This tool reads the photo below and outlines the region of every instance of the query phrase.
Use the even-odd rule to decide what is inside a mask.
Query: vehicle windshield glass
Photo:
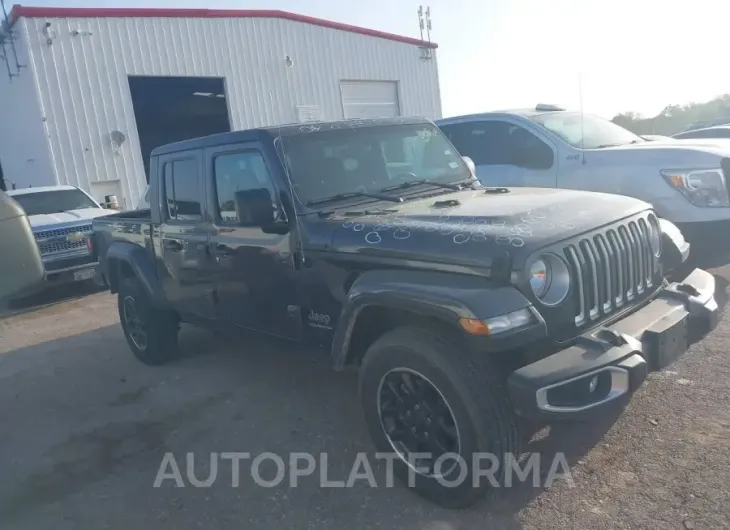
[[[58,190],[42,192],[36,192],[13,195],[13,199],[19,203],[28,216],[57,213],[79,209],[98,208],[98,206],[85,194],[79,190],[73,189],[67,190]]]
[[[593,149],[611,146],[617,146],[643,142],[644,139],[622,127],[608,120],[592,115],[582,115],[576,112],[556,112],[539,114],[531,117],[532,120],[559,136],[574,147],[580,147],[586,149]]]
[[[407,125],[372,126],[310,132],[283,137],[283,151],[295,191],[304,204],[343,194],[360,193],[376,193],[386,187],[416,181],[427,180],[439,183],[459,182],[471,178],[470,171],[457,152],[440,130],[430,124],[413,124]]]

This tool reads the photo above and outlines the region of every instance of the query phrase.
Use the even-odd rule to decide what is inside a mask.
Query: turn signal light
[[[462,328],[469,333],[473,335],[489,335],[490,333],[489,327],[482,321],[478,319],[465,318],[461,318],[459,322]]]

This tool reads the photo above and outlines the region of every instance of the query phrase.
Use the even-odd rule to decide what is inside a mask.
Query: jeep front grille
[[[566,246],[564,253],[572,270],[573,288],[573,296],[576,303],[575,324],[580,327],[587,322],[597,320],[619,309],[650,290],[653,285],[657,260],[651,248],[649,237],[649,227],[646,219],[642,218],[624,223],[580,240],[577,244]]]

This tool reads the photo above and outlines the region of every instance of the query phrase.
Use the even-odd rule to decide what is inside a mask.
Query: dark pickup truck
[[[623,405],[651,371],[667,366],[686,350],[689,337],[706,332],[716,322],[715,281],[710,274],[697,268],[682,282],[670,283],[663,278],[668,256],[687,246],[672,223],[658,219],[648,204],[630,197],[546,188],[486,188],[476,180],[470,159],[463,159],[432,122],[417,119],[389,119],[289,125],[216,135],[156,148],[151,155],[149,209],[94,219],[93,230],[104,278],[117,298],[122,327],[134,355],[151,366],[175,359],[179,323],[247,328],[325,350],[335,370],[353,367],[359,370],[359,390],[365,419],[378,450],[396,454],[394,470],[402,479],[411,475],[417,492],[444,506],[466,506],[492,487],[472,464],[486,452],[503,461],[506,454],[519,454],[525,421],[586,420]]]

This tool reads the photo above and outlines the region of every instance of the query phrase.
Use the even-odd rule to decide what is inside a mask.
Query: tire
[[[410,327],[402,327],[386,333],[367,350],[361,366],[359,388],[366,422],[378,452],[394,454],[392,471],[403,482],[414,489],[421,496],[445,508],[464,508],[495,491],[493,486],[503,484],[504,456],[511,453],[518,460],[521,441],[519,427],[520,423],[511,406],[503,377],[486,356],[474,355],[456,342],[451,342],[425,329]],[[450,470],[448,465],[442,465],[438,478],[434,473],[438,466],[433,466],[430,476],[416,472],[392,443],[385,430],[386,420],[381,420],[380,404],[389,400],[387,395],[393,386],[389,378],[406,376],[412,379],[411,373],[427,380],[422,386],[432,385],[438,392],[429,391],[432,396],[440,395],[448,406],[458,438],[458,449],[449,452],[459,454],[462,464]],[[474,477],[475,453],[488,453],[494,456],[494,460],[477,460],[478,469],[495,469],[492,477]],[[431,415],[420,424],[437,424],[451,423],[441,418],[436,422]],[[431,412],[436,409],[429,405],[421,408],[420,415],[426,408]]]
[[[157,308],[152,305],[150,298],[137,279],[133,277],[126,277],[120,283],[118,297],[118,310],[123,331],[130,348],[137,359],[146,365],[155,366],[164,364],[178,358],[177,340],[179,325],[176,317],[172,312]],[[144,341],[134,331],[141,328],[146,337]],[[130,307],[130,302],[134,307],[138,318],[132,318]]]

